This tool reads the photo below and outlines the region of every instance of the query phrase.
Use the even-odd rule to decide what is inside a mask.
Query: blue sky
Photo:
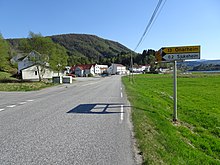
[[[108,39],[119,42],[133,50],[136,46],[159,0],[71,0],[0,0],[0,31],[4,38],[20,38],[27,37],[29,32],[40,33],[44,36],[69,33],[92,34]],[[145,49],[153,49],[158,50],[162,47],[169,46],[178,46],[201,45],[201,59],[220,59],[220,0],[167,0],[159,15],[141,45],[138,47],[137,52],[141,52]]]

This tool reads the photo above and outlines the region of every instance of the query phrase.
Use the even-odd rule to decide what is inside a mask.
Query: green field
[[[30,91],[37,90],[48,87],[55,85],[51,83],[39,82],[23,82],[15,78],[11,77],[11,74],[9,73],[4,72],[0,72],[0,91]]]
[[[141,152],[143,154],[144,164],[204,164],[220,164],[220,75],[216,74],[195,74],[191,75],[179,75],[177,80],[178,84],[178,123],[176,124],[172,123],[173,105],[173,82],[172,75],[138,75],[134,77],[134,83],[129,82],[129,77],[123,77],[123,82],[126,87],[127,94],[132,106],[132,118],[134,126],[135,135]]]

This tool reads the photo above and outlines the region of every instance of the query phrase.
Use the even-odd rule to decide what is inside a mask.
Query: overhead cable
[[[145,36],[147,32],[148,32],[151,25],[153,23],[154,19],[157,14],[158,10],[159,10],[161,5],[163,1],[164,0],[159,0],[159,1],[149,21],[149,22],[146,27],[144,32],[141,37],[137,45],[134,50],[135,51],[136,51],[138,47],[139,47]],[[163,5],[164,7],[165,2]]]
[[[164,0],[164,2],[160,8],[158,12],[158,13],[155,18],[151,24],[150,28],[149,29],[145,35],[143,39],[143,41],[144,41],[147,35],[151,29],[157,19],[161,12],[167,0]]]

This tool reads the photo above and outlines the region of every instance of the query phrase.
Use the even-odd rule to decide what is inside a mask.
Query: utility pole
[[[130,75],[132,76],[129,76],[129,81],[134,82],[133,77],[133,57],[131,52],[131,56],[130,63],[131,70],[130,73],[131,71]]]

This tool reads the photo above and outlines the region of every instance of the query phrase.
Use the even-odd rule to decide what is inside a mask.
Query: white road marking
[[[7,106],[8,108],[12,108],[16,106],[17,105],[11,105]]]
[[[121,91],[121,99],[123,97],[123,93]]]
[[[121,118],[120,122],[121,124],[124,118],[124,114],[123,105],[121,105],[121,116],[120,120]]]
[[[25,103],[30,102],[35,101],[33,100],[26,100],[27,102],[23,102],[17,103],[20,105],[27,104]],[[17,106],[18,105],[13,104],[15,105],[11,105],[5,106],[8,108],[13,108]],[[0,111],[4,111],[6,109],[0,109]]]
[[[18,104],[22,105],[28,103],[26,102],[21,102]]]
[[[121,89],[122,91],[122,86]]]

